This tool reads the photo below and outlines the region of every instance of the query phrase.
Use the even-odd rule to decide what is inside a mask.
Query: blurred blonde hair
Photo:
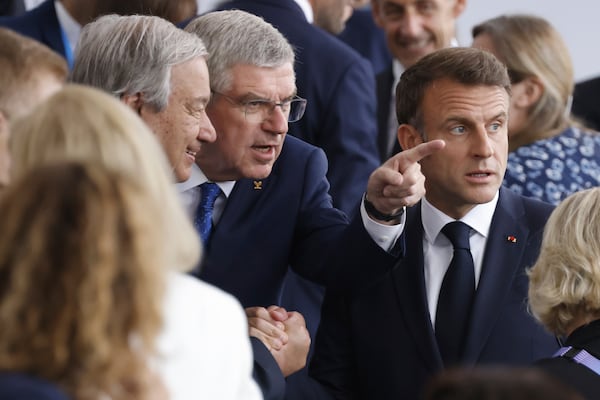
[[[16,121],[11,127],[10,150],[13,158],[12,176],[17,178],[35,166],[50,162],[70,160],[96,161],[109,168],[132,176],[148,190],[152,197],[163,209],[155,215],[156,227],[162,235],[162,245],[166,254],[164,267],[186,272],[197,265],[200,255],[200,242],[197,234],[182,206],[175,190],[165,154],[155,137],[140,118],[131,110],[116,99],[98,89],[70,84],[33,110],[30,114]]]
[[[0,204],[0,294],[0,370],[23,372],[47,379],[62,387],[75,399],[98,399],[105,397],[115,400],[146,399],[154,385],[147,364],[148,358],[155,353],[155,342],[162,325],[162,303],[165,277],[163,249],[160,245],[162,237],[153,219],[161,210],[143,184],[129,174],[125,175],[94,162],[48,164],[30,169],[5,190]]]
[[[600,318],[600,187],[572,194],[559,204],[550,217],[545,228],[540,254],[536,263],[528,272],[530,281],[529,288],[529,306],[532,313],[549,331],[557,335],[564,336],[573,328],[573,323],[582,318],[587,320]]]
[[[570,116],[570,108],[574,83],[574,71],[568,48],[559,33],[549,22],[542,18],[531,15],[503,15],[488,20],[474,27],[472,31],[473,38],[484,33],[489,35],[501,61],[506,65],[512,81],[516,83],[528,77],[537,77],[543,85],[543,93],[537,102],[530,108],[527,121],[521,131],[530,138],[529,143],[551,136],[557,131],[562,131],[571,123]]]

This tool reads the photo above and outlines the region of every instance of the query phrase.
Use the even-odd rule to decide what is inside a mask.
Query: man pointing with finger
[[[501,188],[507,160],[507,129],[510,83],[505,67],[490,54],[476,49],[450,48],[427,55],[403,73],[396,92],[399,141],[403,149],[413,150],[439,139],[445,142],[445,148],[419,161],[427,193],[415,207],[407,209],[401,238],[402,256],[397,265],[377,281],[356,290],[327,291],[310,372],[336,399],[420,399],[426,381],[443,368],[479,364],[529,364],[540,357],[549,356],[557,349],[557,342],[537,325],[526,309],[527,277],[523,271],[537,259],[544,224],[553,207],[523,197]],[[411,162],[421,158],[413,153],[407,157],[390,159],[372,175],[364,205],[395,214],[401,205],[415,203],[421,194],[402,187],[403,176],[417,176],[418,164]],[[405,171],[401,177],[392,170]]]
[[[444,147],[442,140],[424,143],[397,156],[372,174],[365,199],[355,219],[348,221],[344,214],[333,207],[326,176],[327,160],[322,150],[287,134],[289,123],[294,123],[302,117],[306,101],[297,96],[294,69],[294,51],[285,38],[272,26],[257,16],[238,10],[207,13],[191,21],[184,30],[200,36],[210,54],[207,59],[212,97],[205,110],[216,130],[216,141],[202,145],[197,153],[190,179],[178,185],[191,216],[197,223],[205,248],[205,257],[197,276],[235,295],[246,309],[255,359],[255,373],[266,399],[280,399],[283,391],[296,398],[310,398],[300,394],[303,384],[286,386],[285,378],[304,366],[309,342],[301,315],[271,306],[277,304],[284,277],[289,267],[304,277],[331,287],[353,287],[381,275],[392,267],[396,259],[396,240],[400,235],[404,207],[415,203],[424,193],[424,180],[417,161]]]

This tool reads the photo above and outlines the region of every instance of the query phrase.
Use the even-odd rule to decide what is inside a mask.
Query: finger
[[[270,319],[269,317],[269,313],[266,308],[262,307],[246,307],[245,310],[246,315],[248,318],[255,317],[266,319]]]
[[[280,339],[270,337],[270,336],[264,334],[264,332],[250,326],[249,332],[249,336],[254,337],[260,340],[265,346],[269,351],[274,350],[279,350],[283,348],[283,344]]]
[[[445,147],[445,142],[442,140],[434,140],[422,143],[410,149],[404,150],[391,158],[396,165],[399,172],[403,172],[409,166],[438,151]]]
[[[263,307],[249,307],[245,309],[246,315],[248,319],[253,318],[257,318],[262,319],[271,323],[275,325],[275,326],[280,329],[284,331],[285,327],[281,321],[277,318],[273,318],[269,310]],[[283,319],[288,318],[286,313]]]
[[[285,308],[279,306],[273,305],[267,308],[268,311],[271,318],[276,321],[285,321],[288,317],[288,313]]]
[[[280,341],[284,344],[288,342],[288,336],[284,329],[283,323],[279,322],[275,324],[260,318],[249,318],[248,321],[249,329],[253,329],[257,330],[261,332],[265,335],[271,338],[276,339]],[[280,323],[280,326],[276,325]]]

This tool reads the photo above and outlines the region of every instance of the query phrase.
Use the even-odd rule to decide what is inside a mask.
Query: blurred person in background
[[[570,194],[582,189],[598,186],[600,182],[600,137],[597,132],[586,129],[572,119],[570,110],[574,83],[573,67],[567,47],[557,30],[546,20],[537,16],[516,14],[499,16],[483,22],[473,28],[473,46],[488,50],[507,66],[511,80],[512,92],[508,132],[509,138],[509,153],[504,185],[517,193],[556,205]]]
[[[564,347],[552,357],[548,353],[548,358],[538,361],[536,365],[559,380],[579,391],[589,400],[596,400],[600,391],[600,296],[600,188],[594,188],[572,194],[560,203],[550,216],[545,228],[539,258],[529,271],[529,307],[532,313],[549,332],[562,339]]]

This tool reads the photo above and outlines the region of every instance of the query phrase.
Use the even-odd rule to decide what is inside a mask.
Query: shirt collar
[[[487,239],[489,232],[493,216],[495,211],[499,196],[498,191],[494,197],[490,202],[477,205],[462,218],[460,220]],[[424,198],[421,200],[421,209],[422,221],[426,240],[430,243],[434,243],[438,236],[441,230],[446,224],[455,220],[442,212],[436,208]]]
[[[175,184],[177,191],[181,193],[196,187],[208,181],[208,179],[198,166],[195,163],[192,167],[190,178],[187,181]],[[216,182],[219,187],[224,195],[228,198],[232,191],[236,181],[224,181],[222,182]]]
[[[74,51],[76,47],[81,31],[82,27],[67,11],[59,0],[55,0],[54,2],[57,18],[60,26],[65,33],[66,36],[72,51]]]
[[[294,0],[302,10],[308,22],[312,24],[314,20],[314,16],[312,7],[309,2],[308,0]]]

